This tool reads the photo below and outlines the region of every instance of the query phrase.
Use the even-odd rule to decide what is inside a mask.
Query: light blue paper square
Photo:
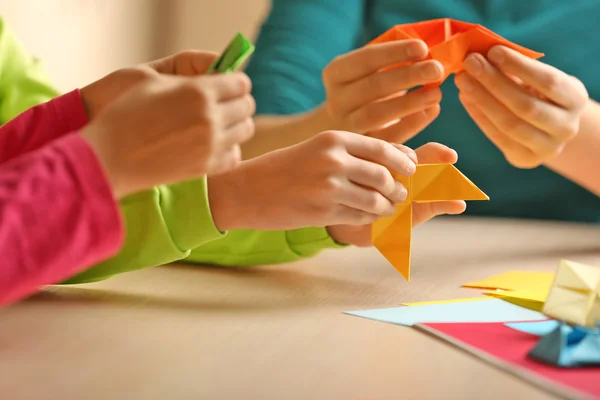
[[[416,306],[406,306],[394,308],[354,311],[345,312],[346,314],[405,326],[410,326],[421,323],[480,322],[536,321],[547,320],[546,316],[536,311],[520,307],[500,299],[424,305]]]

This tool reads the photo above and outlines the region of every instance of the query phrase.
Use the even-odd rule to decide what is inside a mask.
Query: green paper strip
[[[254,51],[254,46],[245,36],[240,33],[238,33],[229,44],[225,50],[217,60],[211,65],[207,71],[207,73],[215,72],[222,73],[227,73],[235,71]]]

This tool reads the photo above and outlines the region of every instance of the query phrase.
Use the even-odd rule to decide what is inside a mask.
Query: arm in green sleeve
[[[364,44],[363,28],[367,13],[368,0],[272,0],[270,13],[262,25],[256,43],[256,49],[246,69],[253,83],[253,92],[257,105],[257,114],[270,115],[287,115],[307,112],[320,105],[325,101],[325,93],[321,78],[322,71],[331,60]]]
[[[0,124],[7,122],[28,109],[58,96],[59,92],[52,85],[40,62],[31,56],[24,48],[4,21],[0,17]]]
[[[126,228],[126,239],[124,247],[118,255],[68,280],[67,284],[90,282],[105,279],[113,275],[146,267],[159,265],[183,259],[189,255],[191,250],[205,243],[226,236],[214,226],[210,211],[205,178],[172,185],[156,187],[149,191],[139,193],[122,200],[121,206]]]
[[[239,267],[261,265],[285,263],[312,257],[325,249],[334,248],[343,248],[348,246],[336,243],[330,236],[325,228],[306,228],[297,230],[279,231],[233,230],[228,232],[226,237],[207,243],[192,251],[186,261],[196,263],[224,266],[235,266]]]

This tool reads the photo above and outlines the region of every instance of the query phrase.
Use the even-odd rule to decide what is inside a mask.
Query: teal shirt
[[[259,114],[289,114],[307,111],[324,102],[325,94],[320,77],[323,69],[333,58],[363,45],[395,25],[445,17],[481,24],[513,42],[546,54],[542,61],[578,78],[585,84],[592,99],[600,100],[600,46],[595,36],[600,16],[600,0],[297,0],[273,0],[271,13],[263,25],[256,43],[256,50],[246,70],[253,81],[253,90]],[[443,143],[459,151],[458,167],[491,197],[491,202],[469,202],[467,214],[489,216],[598,222],[600,218],[600,198],[543,166],[529,171],[512,167],[469,117],[459,101],[457,90],[451,77],[442,85],[443,97],[440,117],[407,144],[414,148],[431,141]]]

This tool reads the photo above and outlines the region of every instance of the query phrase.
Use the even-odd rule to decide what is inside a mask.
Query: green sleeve
[[[226,237],[207,243],[192,251],[186,261],[196,263],[224,266],[234,266],[238,267],[284,263],[291,262],[314,256],[324,249],[335,248],[343,248],[348,246],[336,243],[330,236],[325,228],[305,228],[296,230],[280,231],[234,230],[228,232]]]
[[[113,275],[146,267],[159,265],[183,259],[189,255],[191,250],[207,242],[224,237],[225,233],[219,231],[213,223],[208,200],[206,178],[202,178],[173,185],[156,187],[149,191],[141,192],[125,199],[120,203],[126,229],[126,240],[123,248],[118,255],[89,269],[65,282],[69,284],[90,282],[104,279]]]
[[[56,97],[60,94],[53,86],[41,63],[27,52],[4,21],[0,17],[0,124],[7,122],[28,109]]]

